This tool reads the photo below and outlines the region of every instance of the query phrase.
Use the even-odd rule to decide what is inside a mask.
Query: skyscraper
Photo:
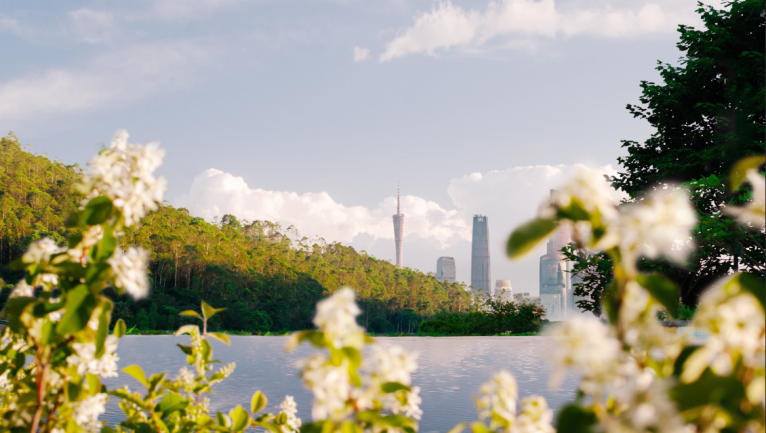
[[[571,288],[569,282],[569,274],[564,272],[568,269],[562,260],[564,256],[559,250],[569,244],[570,238],[568,228],[562,225],[552,234],[547,246],[546,254],[540,257],[539,279],[540,301],[546,310],[548,320],[555,321],[566,319],[568,310],[571,305]],[[551,190],[551,195],[555,194],[555,190]]]
[[[453,257],[439,257],[437,261],[437,269],[435,275],[437,279],[441,281],[448,280],[448,282],[453,283],[456,281],[456,268],[455,261]]]
[[[396,254],[396,266],[402,268],[402,253],[403,235],[404,215],[400,211],[400,207],[399,188],[397,188],[397,214],[393,215],[394,231],[395,236]]]
[[[475,293],[482,289],[485,293],[489,293],[491,288],[491,279],[488,226],[487,217],[482,215],[474,215],[473,220],[472,249],[471,276],[471,285]]]

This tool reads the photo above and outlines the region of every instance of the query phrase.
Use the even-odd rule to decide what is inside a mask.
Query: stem
[[[39,424],[41,419],[44,406],[43,405],[45,394],[45,387],[49,366],[47,363],[41,366],[42,362],[41,360],[42,356],[42,348],[38,346],[37,355],[35,361],[36,368],[37,396],[38,407],[35,412],[31,428],[29,433],[37,433]]]

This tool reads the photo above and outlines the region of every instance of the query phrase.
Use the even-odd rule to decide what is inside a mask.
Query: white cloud
[[[38,118],[49,114],[91,109],[111,105],[117,105],[190,82],[190,66],[206,59],[205,51],[185,42],[140,45],[102,56],[79,69],[54,68],[36,76],[20,78],[0,84],[0,117],[8,119],[19,119]]]
[[[354,62],[359,62],[363,61],[367,59],[370,52],[371,51],[367,48],[363,48],[356,46],[355,46],[353,50],[354,56]]]
[[[68,13],[72,21],[75,33],[87,43],[96,44],[104,42],[109,39],[110,34],[116,30],[114,19],[112,13],[100,11],[96,11],[88,8],[82,8]]]
[[[447,190],[455,209],[445,209],[435,202],[415,196],[403,196],[401,206],[405,219],[404,264],[428,272],[434,271],[437,258],[443,255],[456,257],[458,279],[470,282],[470,251],[472,214],[488,215],[491,242],[492,276],[496,279],[510,278],[515,288],[533,293],[537,291],[538,259],[545,247],[523,261],[511,263],[505,256],[505,242],[513,229],[534,216],[539,205],[552,189],[564,183],[575,173],[577,165],[537,165],[468,175],[451,180]],[[386,197],[376,207],[348,206],[335,202],[327,192],[305,193],[270,191],[248,186],[243,178],[214,169],[209,169],[196,177],[189,191],[177,199],[174,204],[208,220],[228,214],[252,221],[257,219],[280,222],[284,228],[293,224],[303,236],[321,236],[329,242],[340,241],[382,259],[394,261],[392,214],[396,211],[396,197]],[[612,175],[617,173],[610,165],[595,169],[598,174]],[[612,200],[618,202],[623,197],[615,192]]]
[[[555,38],[559,33],[565,36],[588,35],[608,37],[633,37],[643,34],[674,31],[679,23],[693,20],[693,5],[689,5],[688,13],[667,12],[656,3],[646,3],[638,7],[616,9],[608,5],[597,9],[570,9],[558,12],[554,0],[504,0],[490,2],[484,12],[472,9],[467,11],[447,0],[440,3],[429,12],[422,13],[414,19],[415,23],[386,44],[385,50],[379,57],[380,61],[386,61],[412,53],[424,53],[433,54],[438,50],[445,50],[455,47],[481,47],[489,40],[501,37],[522,39],[527,38]]]

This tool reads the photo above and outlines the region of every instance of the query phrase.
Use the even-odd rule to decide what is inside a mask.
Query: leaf
[[[402,384],[398,382],[386,382],[381,385],[381,390],[385,393],[392,393],[401,390],[409,391],[412,389],[411,388]]]
[[[514,230],[509,239],[507,245],[507,253],[510,258],[517,259],[529,252],[538,244],[550,235],[558,226],[556,222],[552,220],[542,219],[536,219],[526,223]]]
[[[228,345],[229,346],[231,346],[230,336],[224,333],[220,333],[216,332],[217,333],[208,333],[208,337],[209,336]]]
[[[216,416],[218,424],[219,425],[227,427],[231,427],[231,418],[226,415],[220,412],[216,412]]]
[[[177,331],[174,334],[174,336],[184,335],[182,334],[187,333],[191,334],[193,330],[197,330],[198,331],[199,329],[197,325],[184,325],[180,327],[179,327]]]
[[[120,338],[125,335],[127,331],[126,329],[126,325],[123,319],[119,319],[116,323],[114,327],[114,335]]]
[[[747,171],[751,169],[755,169],[763,163],[765,158],[764,155],[754,155],[739,160],[733,167],[730,174],[729,185],[729,190],[732,192],[737,190],[746,179]]]
[[[489,431],[484,424],[483,424],[479,422],[475,422],[471,424],[471,428],[474,433],[489,433]]]
[[[649,292],[653,298],[659,302],[667,311],[671,317],[676,318],[678,314],[679,306],[679,290],[675,283],[674,283],[661,274],[653,274],[649,275],[640,275],[636,278],[637,282]]]
[[[762,278],[754,274],[748,273],[740,273],[732,279],[737,279],[742,290],[751,294],[760,302],[762,308],[766,311],[766,290],[763,289],[766,287],[766,281]]]
[[[117,245],[117,238],[113,232],[113,228],[111,224],[104,224],[102,237],[98,245],[98,254],[103,261],[111,257],[116,249]]]
[[[739,409],[739,402],[747,395],[743,384],[735,378],[729,377],[722,377],[715,374],[707,368],[696,382],[686,384],[682,383],[672,388],[669,393],[671,397],[677,404],[679,410],[683,412],[687,410],[696,408],[710,404],[715,405],[720,405],[723,401],[736,402],[736,410]]]
[[[176,345],[187,355],[191,355],[193,354],[193,350],[191,346],[190,346],[179,344]]]
[[[467,423],[459,423],[448,431],[447,433],[460,433],[467,427]]]
[[[16,298],[12,298],[7,301],[5,308],[3,311],[3,315],[7,317],[11,316],[16,317],[20,316],[21,314],[28,305],[37,301],[37,299],[33,297],[18,297]]]
[[[111,313],[113,306],[112,302],[107,299],[102,299],[101,304],[100,313],[98,322],[98,326],[95,339],[96,349],[95,357],[99,360],[105,352],[105,342],[108,335],[108,328],[111,321]]]
[[[344,346],[346,347],[341,348],[341,352],[345,355],[347,359],[349,359],[351,366],[355,367],[359,367],[362,361],[362,357],[358,349],[348,346]]]
[[[179,394],[174,392],[168,392],[163,398],[157,406],[156,405],[155,411],[162,412],[164,416],[172,412],[183,409],[189,405],[189,401]]]
[[[570,404],[561,409],[556,421],[556,431],[560,433],[588,433],[592,432],[597,420],[595,413],[576,404]]]
[[[219,312],[226,310],[226,308],[217,308],[219,309],[214,308],[208,304],[204,301],[201,303],[203,315],[205,319],[209,319],[214,315]]]
[[[199,318],[197,319],[203,320],[202,316],[200,316],[200,314],[193,310],[186,310],[180,313],[179,312],[179,316],[185,316]]]
[[[262,410],[268,404],[268,400],[264,394],[260,391],[257,391],[253,396],[251,400],[251,413],[256,413]]]
[[[88,395],[93,396],[101,391],[101,383],[99,377],[90,373],[86,373],[86,381],[88,385]]]
[[[238,405],[228,413],[232,420],[232,424],[231,428],[235,431],[242,431],[249,426],[251,419],[250,415],[240,406]]]
[[[149,387],[149,383],[141,367],[137,365],[132,365],[122,369],[122,371],[128,374],[133,377],[148,388]]]
[[[107,196],[99,196],[90,200],[86,205],[82,212],[82,215],[87,225],[97,225],[103,223],[112,213],[113,207],[112,202]]]
[[[148,388],[150,394],[153,394],[158,386],[167,374],[165,371],[164,373],[160,373],[152,375],[149,379],[149,383]]]
[[[66,310],[56,329],[58,334],[74,334],[85,328],[97,303],[95,296],[90,293],[88,288],[85,284],[80,284],[67,293],[66,302]]]
[[[342,424],[341,429],[341,433],[362,433],[363,431],[360,426],[356,423],[352,421],[347,421]]]

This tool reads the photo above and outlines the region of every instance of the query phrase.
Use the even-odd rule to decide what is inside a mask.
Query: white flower
[[[105,195],[111,199],[115,207],[119,208],[125,219],[125,224],[129,226],[141,219],[149,211],[157,209],[157,202],[161,202],[166,188],[166,182],[163,177],[155,178],[152,173],[162,164],[164,152],[155,142],[144,146],[127,143],[127,133],[122,130],[117,132],[112,140],[110,148],[103,151],[91,160],[90,164],[91,172],[86,178],[85,184],[90,187],[92,192],[88,197],[99,195]]]
[[[653,370],[647,368],[624,378],[614,384],[613,394],[617,403],[624,409],[618,416],[606,420],[605,425],[607,431],[633,431],[637,432],[654,431],[661,433],[680,432],[685,431],[685,424],[683,418],[678,412],[675,404],[668,395],[668,389],[664,382],[658,378]]]
[[[620,208],[619,216],[608,223],[607,234],[595,247],[605,250],[618,245],[624,266],[630,271],[635,273],[637,262],[640,257],[654,258],[661,255],[673,261],[680,262],[686,257],[691,237],[691,231],[696,223],[696,212],[689,201],[686,193],[670,186],[666,189],[656,191],[640,202],[628,204]]]
[[[758,173],[757,169],[751,169],[746,172],[746,177],[752,188],[752,201],[741,207],[728,207],[724,208],[725,212],[736,217],[743,224],[752,224],[756,226],[763,226],[766,222],[766,178]]]
[[[402,348],[398,346],[391,346],[386,349],[376,344],[373,348],[372,360],[375,370],[374,372],[382,383],[389,382],[397,382],[407,386],[411,385],[411,373],[417,369],[417,364],[416,360],[418,356],[416,353],[409,354]]]
[[[553,412],[548,406],[547,402],[544,397],[538,396],[531,396],[522,399],[522,409],[511,431],[514,433],[555,433],[555,429],[551,425],[553,418]]]
[[[10,388],[11,383],[8,377],[10,370],[6,369],[1,375],[0,373],[0,390],[4,391]]]
[[[493,412],[509,421],[514,419],[516,412],[516,403],[518,395],[518,387],[515,378],[508,372],[504,370],[494,374],[491,380],[483,384],[480,388],[480,396],[475,399],[475,403],[478,414],[479,420],[490,418]]]
[[[339,420],[344,418],[348,413],[346,403],[351,393],[351,386],[348,371],[348,361],[344,360],[339,366],[333,366],[323,354],[316,354],[310,358],[302,360],[298,363],[298,367],[303,369],[301,376],[314,395],[314,401],[312,409],[312,416],[315,421],[330,419]]]
[[[99,393],[88,397],[84,400],[73,404],[74,408],[73,414],[73,418],[78,425],[88,432],[99,432],[102,426],[102,423],[98,421],[98,417],[105,413],[105,407],[108,397],[106,393]]]
[[[599,213],[604,219],[610,219],[616,215],[615,205],[608,199],[610,192],[609,186],[603,176],[583,166],[579,166],[575,177],[562,187],[554,191],[549,201],[542,205],[537,216],[541,218],[550,219],[555,217],[557,208],[567,208],[571,203],[572,199],[576,199],[583,208],[590,214]]]
[[[89,226],[82,234],[82,238],[78,244],[73,248],[69,249],[67,252],[70,257],[84,265],[87,258],[87,251],[99,242],[100,242],[103,236],[103,226],[99,225]]]
[[[63,251],[63,249],[58,247],[55,241],[47,237],[31,243],[29,247],[22,257],[22,261],[25,263],[40,263],[44,264],[49,262],[51,255],[59,253]]]
[[[16,286],[8,298],[25,297],[34,297],[34,287],[27,284],[25,279],[22,279]]]
[[[283,401],[280,405],[281,412],[285,414],[287,418],[286,425],[281,426],[281,430],[285,433],[288,433],[292,431],[299,431],[301,424],[301,420],[296,416],[297,412],[297,405],[294,400],[293,396],[287,395]]]
[[[402,412],[408,417],[415,419],[420,420],[423,412],[420,408],[422,401],[421,397],[419,395],[420,387],[412,387],[410,392],[405,393],[406,404],[397,407],[391,411],[395,414]]]
[[[118,288],[122,288],[135,299],[140,299],[146,297],[149,291],[149,283],[146,270],[148,259],[148,254],[140,248],[130,247],[127,252],[117,251],[114,257],[108,260],[115,275],[115,284]]]
[[[328,298],[321,301],[317,304],[317,312],[313,322],[324,333],[329,341],[337,348],[348,345],[359,348],[363,342],[363,329],[356,323],[356,318],[361,312],[356,303],[354,291],[350,288],[342,288]]]
[[[551,335],[557,338],[558,343],[548,354],[550,360],[558,368],[551,380],[552,385],[557,386],[567,369],[572,368],[583,377],[580,384],[581,390],[587,394],[599,393],[616,378],[621,376],[621,362],[622,352],[620,342],[610,335],[609,328],[594,317],[576,316],[570,320],[556,325],[551,331]]]
[[[192,371],[188,369],[188,368],[184,366],[179,371],[176,381],[180,382],[182,386],[188,390],[192,390],[195,385],[195,377]]]
[[[96,350],[95,343],[74,343],[72,346],[76,353],[67,357],[67,362],[71,365],[77,365],[79,375],[84,376],[86,372],[103,377],[117,377],[117,362],[119,358],[115,352],[118,346],[118,338],[112,334],[106,337],[105,346],[105,351],[101,358],[95,358]]]

